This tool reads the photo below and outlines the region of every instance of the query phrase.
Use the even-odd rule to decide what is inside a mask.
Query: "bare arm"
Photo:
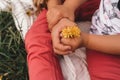
[[[82,4],[88,0],[66,0],[64,1],[66,2],[62,3],[73,10],[77,10],[75,9],[77,8]],[[48,4],[46,5],[48,5],[48,9],[54,7],[56,5],[57,5],[61,4],[61,0],[48,0]]]
[[[85,2],[88,0],[65,0],[64,5],[65,5],[70,8],[71,8],[71,10],[75,11],[77,8]]]
[[[112,54],[120,54],[120,35],[96,35],[90,34],[82,33],[83,39],[84,44],[82,44],[86,47],[90,49],[99,51]]]
[[[55,25],[55,24],[59,23],[57,22],[63,18],[67,18],[71,20],[72,21],[74,21],[74,17],[75,19],[74,14],[75,11],[78,7],[79,6],[85,2],[86,1],[88,0],[64,0],[66,1],[62,4],[61,3],[59,0],[49,0],[48,3],[48,7],[47,20],[49,24],[49,30],[53,30],[52,29]],[[61,5],[55,5],[57,4],[61,4]],[[54,18],[53,16],[54,14]]]
[[[52,8],[57,5],[61,4],[61,0],[48,0],[48,1],[47,5],[48,9]]]

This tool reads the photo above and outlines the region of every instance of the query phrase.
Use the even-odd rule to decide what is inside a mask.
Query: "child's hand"
[[[71,46],[71,51],[74,51],[81,46],[82,42],[82,41],[81,37],[76,37],[74,38],[62,38],[61,41],[62,44]]]
[[[74,21],[74,11],[67,7],[68,6],[62,5],[57,5],[53,7],[49,9],[48,8],[47,16],[47,20],[49,25],[49,29],[52,30],[52,29],[55,25],[56,24],[63,18],[67,18],[71,20],[72,21]]]
[[[64,45],[68,45],[71,46],[71,50],[73,51],[79,47],[80,47],[80,46],[82,42],[82,41],[81,37],[82,39],[81,35],[81,31],[78,27],[77,25],[73,26],[69,26],[63,29],[61,33],[62,38],[61,41]]]
[[[71,25],[72,26],[76,25],[76,24],[68,19],[64,18],[60,20],[53,28],[51,34],[52,32],[52,36],[53,48],[55,53],[60,54],[62,55],[67,54],[72,52],[71,48],[71,44],[69,47],[69,45],[65,45],[61,43],[61,38],[60,34],[63,28],[65,28],[67,26]],[[63,42],[64,44],[64,39]]]

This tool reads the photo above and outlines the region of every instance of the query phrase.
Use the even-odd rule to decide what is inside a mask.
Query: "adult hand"
[[[73,38],[62,38],[61,41],[62,44],[71,46],[71,51],[74,51],[82,45],[82,41],[81,37],[77,37]]]
[[[73,26],[77,24],[73,22],[68,19],[64,18],[60,20],[53,28],[51,33],[52,37],[53,47],[55,53],[60,54],[62,55],[67,54],[72,52],[71,47],[72,46],[66,45],[61,43],[61,38],[60,34],[63,28],[67,27],[68,26]]]
[[[67,18],[71,20],[72,21],[74,21],[74,11],[67,7],[68,6],[62,5],[57,5],[49,9],[48,10],[47,15],[47,19],[49,26],[50,32],[52,29],[54,25],[55,27],[55,23],[56,24],[63,18]]]

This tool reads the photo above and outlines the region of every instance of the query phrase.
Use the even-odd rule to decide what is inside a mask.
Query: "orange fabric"
[[[28,67],[30,80],[63,80],[63,78],[59,63],[57,56],[53,53],[53,51],[52,46],[50,33],[48,29],[48,26],[46,18],[46,12],[48,11],[44,10],[43,10],[34,23],[31,28],[28,32],[25,38],[25,46],[28,54],[27,55]]]

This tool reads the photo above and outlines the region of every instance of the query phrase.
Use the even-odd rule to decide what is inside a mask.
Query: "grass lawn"
[[[26,54],[23,41],[22,40],[19,33],[15,27],[13,19],[10,13],[2,12],[0,14],[0,80],[30,80],[28,78],[27,68],[26,61]],[[2,76],[2,79],[1,78]]]

